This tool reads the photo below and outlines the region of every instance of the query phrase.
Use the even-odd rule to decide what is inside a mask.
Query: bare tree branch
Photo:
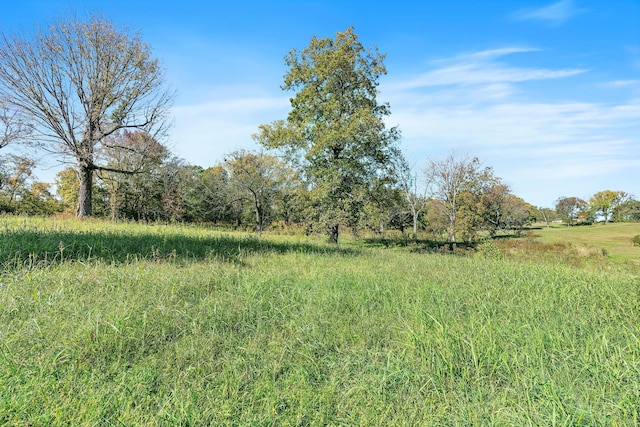
[[[48,151],[76,161],[80,179],[78,216],[91,215],[91,178],[94,170],[113,170],[110,166],[99,163],[99,154],[109,137],[125,129],[139,130],[155,138],[162,136],[167,128],[167,118],[173,94],[164,88],[165,82],[163,70],[139,35],[115,28],[109,21],[97,14],[84,21],[74,18],[58,22],[36,31],[32,38],[6,34],[0,35],[0,96],[7,104],[31,118],[33,129]]]

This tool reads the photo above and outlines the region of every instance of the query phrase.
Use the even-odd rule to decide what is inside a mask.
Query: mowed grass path
[[[2,218],[3,271],[0,284],[0,425],[604,425],[634,426],[640,424],[640,285],[638,275],[628,271],[602,273],[563,265],[414,253],[403,249],[333,248],[311,240],[279,237],[257,239],[194,228],[43,221],[17,223],[15,219]],[[133,255],[122,252],[132,250],[132,243],[120,243],[116,236],[138,242]],[[58,249],[55,239],[71,238]]]

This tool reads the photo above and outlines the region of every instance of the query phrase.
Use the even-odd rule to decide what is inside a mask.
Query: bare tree
[[[546,224],[547,228],[550,228],[550,224],[557,215],[556,211],[550,208],[540,207],[538,207],[537,210],[538,215],[542,216],[542,218]]]
[[[428,182],[419,183],[418,175],[409,165],[406,159],[402,154],[398,153],[393,160],[393,166],[395,178],[396,178],[407,205],[411,213],[413,231],[412,236],[415,243],[417,240],[417,235],[418,223],[420,216],[426,208],[428,201],[427,194],[428,186]]]
[[[164,88],[164,71],[140,36],[117,28],[103,17],[93,15],[85,21],[74,18],[53,23],[44,29],[37,29],[32,38],[4,33],[0,37],[0,98],[32,121],[34,133],[49,152],[75,161],[79,179],[78,217],[89,216],[92,212],[91,198],[93,173],[97,171],[132,172],[125,170],[114,170],[100,163],[100,154],[109,136],[122,129],[135,129],[143,131],[156,138],[166,130],[166,120],[173,95]]]
[[[0,101],[0,149],[5,147],[8,145],[20,140],[24,140],[30,133],[30,129],[18,112],[10,110],[6,102]]]
[[[478,158],[465,155],[459,156],[452,152],[446,159],[437,161],[430,160],[425,170],[432,197],[441,203],[435,204],[447,221],[447,232],[449,240],[452,244],[456,243],[456,234],[459,230],[466,231],[471,225],[462,223],[461,208],[465,205],[468,209],[475,210],[469,204],[469,198],[474,198],[480,194],[480,187],[493,181],[493,174],[491,168],[481,168],[481,163]]]

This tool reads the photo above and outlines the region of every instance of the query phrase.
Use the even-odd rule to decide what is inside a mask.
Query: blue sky
[[[558,1],[436,0],[380,2],[337,0],[316,1],[294,0],[271,1],[23,0],[4,4],[0,24],[4,30],[30,30],[35,23],[44,23],[71,13],[100,12],[118,25],[139,31],[166,68],[168,82],[177,92],[173,113],[174,125],[167,143],[175,154],[193,165],[212,166],[231,150],[258,148],[250,138],[260,124],[287,117],[290,94],[279,89],[287,70],[282,59],[292,48],[306,48],[312,36],[330,37],[352,25],[366,47],[376,45],[386,56],[387,75],[381,79],[379,101],[391,103],[390,126],[399,126],[402,132],[401,147],[414,166],[420,170],[429,159],[439,159],[454,151],[479,157],[510,185],[514,193],[534,205],[551,207],[561,195],[588,198],[601,189],[622,190],[640,197],[640,0],[564,0]],[[38,172],[41,179],[52,182],[55,168]]]

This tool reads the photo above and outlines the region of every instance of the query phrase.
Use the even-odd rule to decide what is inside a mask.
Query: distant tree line
[[[83,20],[72,17],[36,30],[32,37],[3,33],[0,37],[0,147],[21,147],[3,155],[0,170],[0,212],[46,215],[65,212],[81,217],[93,215],[118,220],[206,223],[261,231],[276,227],[323,233],[336,244],[343,229],[358,237],[364,231],[380,234],[393,229],[416,241],[421,235],[455,244],[501,233],[519,233],[534,221],[552,222],[560,220],[569,225],[603,221],[640,221],[640,203],[626,192],[604,190],[587,201],[574,197],[561,197],[553,209],[537,208],[513,194],[507,184],[475,156],[452,153],[444,159],[426,161],[422,168],[411,167],[399,148],[400,130],[384,125],[391,107],[377,100],[379,78],[386,73],[383,55],[374,48],[364,48],[351,27],[331,38],[313,38],[306,49],[291,51],[284,60],[289,69],[282,88],[293,93],[290,112],[284,119],[261,125],[253,137],[264,151],[233,151],[217,164],[207,168],[191,165],[173,155],[164,143],[173,93],[166,88],[163,69],[138,34],[119,29],[99,14]],[[38,182],[32,174],[37,164],[33,152],[48,152],[69,165],[56,176],[56,195],[48,183]]]
[[[301,171],[277,156],[263,152],[239,150],[228,154],[218,163],[206,169],[188,164],[158,144],[155,161],[146,163],[142,171],[136,174],[100,173],[94,177],[92,198],[94,216],[120,220],[202,223],[256,231],[278,228],[301,232],[323,232],[323,206],[317,203],[314,187],[307,181]],[[381,180],[358,195],[359,207],[344,214],[347,219],[343,229],[357,236],[365,232],[383,235],[385,231],[396,230],[411,239],[427,238],[451,242],[470,242],[485,236],[495,236],[501,233],[519,233],[534,222],[550,225],[559,221],[567,225],[589,224],[595,221],[640,221],[640,202],[624,192],[601,191],[587,201],[574,197],[561,197],[554,208],[537,208],[511,193],[507,185],[475,157],[452,154],[443,159],[429,162],[419,170],[406,169],[394,179]],[[5,160],[0,178],[0,209],[5,212],[44,215],[66,212],[76,214],[78,178],[76,170],[70,166],[58,173],[55,181],[56,193],[52,194],[51,185],[34,180],[32,174],[33,162],[18,156],[8,156]],[[144,136],[126,132],[120,136],[133,142]],[[104,163],[116,165],[124,159],[116,157]],[[402,156],[395,161],[407,163]],[[603,195],[612,196],[603,202]]]

